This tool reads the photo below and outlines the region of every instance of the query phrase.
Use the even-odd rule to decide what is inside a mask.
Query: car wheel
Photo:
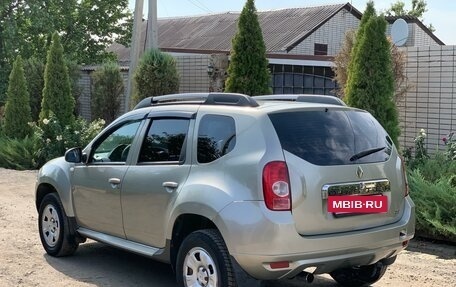
[[[387,270],[387,266],[380,263],[376,263],[376,264],[364,266],[347,268],[336,270],[330,273],[331,277],[342,286],[350,286],[357,287],[368,286],[380,280]]]
[[[187,236],[182,243],[179,249],[176,266],[176,274],[179,285],[185,287],[195,286],[210,287],[233,287],[237,286],[230,258],[229,253],[223,239],[218,231],[210,229],[196,231]]]
[[[39,210],[39,218],[38,218],[40,238],[43,246],[45,250],[49,255],[57,257],[71,255],[76,251],[78,244],[69,229],[69,222],[57,193],[50,193],[45,196],[41,202]]]

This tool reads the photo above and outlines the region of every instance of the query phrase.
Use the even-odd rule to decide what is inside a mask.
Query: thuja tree
[[[48,118],[52,112],[62,124],[65,125],[71,124],[74,120],[73,112],[75,103],[71,91],[70,83],[67,66],[66,66],[63,55],[63,48],[61,44],[59,35],[55,32],[52,37],[52,43],[48,52],[45,70],[43,96],[40,115],[40,120]]]
[[[225,89],[226,92],[234,92],[247,94],[252,96],[271,93],[271,88],[269,87],[270,79],[270,73],[268,67],[268,61],[266,57],[266,49],[261,29],[256,11],[254,0],[247,0],[238,20],[238,30],[232,41],[231,59],[228,70],[228,76]]]
[[[17,56],[10,74],[5,111],[4,130],[5,135],[11,138],[24,138],[30,134],[31,129],[28,123],[31,122],[31,116],[29,100],[29,94],[27,89],[23,66],[23,62],[21,57]]]
[[[136,91],[133,97],[133,106],[143,99],[150,96],[156,96],[175,93],[179,91],[179,77],[177,69],[176,60],[170,54],[164,53],[157,49],[151,49],[144,53],[137,69],[134,77],[136,85]]]
[[[44,63],[40,60],[33,57],[24,61],[24,69],[27,85],[28,90],[30,95],[30,103],[32,120],[37,122],[41,108],[42,95],[44,84],[44,71],[45,67]]]
[[[362,16],[358,29],[355,34],[351,34],[354,38],[352,42],[353,46],[351,47],[345,47],[343,46],[340,52],[343,52],[344,50],[348,51],[350,56],[351,56],[352,58],[355,53],[356,55],[359,48],[360,42],[356,40],[359,39],[363,38],[364,33],[366,24],[371,17],[376,17],[376,12],[373,1],[368,1],[366,7],[366,8]],[[350,59],[347,66],[349,70],[350,69],[354,62]],[[345,41],[346,44],[349,45],[349,39],[348,41],[346,37]],[[346,76],[347,80],[350,76],[349,72]],[[350,38],[350,34],[348,34],[345,36]]]
[[[119,66],[115,63],[106,63],[94,72],[93,76],[92,113],[92,117],[104,119],[109,125],[116,117],[120,110],[120,98],[124,91],[124,85]]]
[[[345,88],[346,101],[351,106],[366,110],[372,114],[383,126],[396,144],[400,131],[398,123],[398,115],[397,108],[394,101],[394,80],[390,49],[390,44],[385,35],[387,23],[383,16],[377,16],[373,15],[366,21],[362,34],[357,37],[355,46],[352,52],[352,62],[349,66],[347,84]]]

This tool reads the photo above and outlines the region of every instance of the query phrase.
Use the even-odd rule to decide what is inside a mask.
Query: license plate
[[[351,196],[328,196],[327,207],[328,212],[331,212],[337,214],[347,214],[370,213],[384,213],[388,212],[388,198],[385,196],[358,196],[355,195]]]

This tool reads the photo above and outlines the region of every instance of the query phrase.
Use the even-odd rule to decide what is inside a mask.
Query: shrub
[[[62,124],[67,125],[71,124],[74,119],[74,115],[73,114],[75,102],[71,92],[70,82],[68,74],[68,69],[64,61],[63,54],[63,48],[57,33],[54,33],[52,37],[52,43],[48,52],[45,70],[43,96],[40,115],[40,122],[48,118],[52,112],[55,116]]]
[[[36,160],[37,149],[36,140],[34,137],[27,137],[23,139],[11,139],[4,137],[0,137],[0,167],[12,169],[21,170],[34,169],[38,167]]]
[[[49,160],[58,157],[63,156],[66,150],[73,147],[85,147],[102,129],[105,123],[103,120],[97,120],[90,123],[81,118],[76,119],[71,125],[64,125],[60,123],[57,117],[52,114],[49,118],[44,118],[39,125],[33,124],[34,134],[37,139],[37,144],[39,148],[37,149],[36,160],[39,166],[40,166]]]
[[[414,161],[413,164],[409,165],[410,170],[420,170],[420,173],[424,179],[430,182],[434,183],[441,179],[445,177],[449,178],[456,174],[456,161],[448,161],[444,153],[438,152],[432,157],[422,161]]]
[[[261,29],[256,11],[254,0],[247,0],[238,20],[238,30],[232,41],[231,59],[229,65],[225,91],[230,92],[242,93],[253,96],[264,94],[271,94],[271,88],[269,87],[270,79],[270,73],[268,67],[268,61],[266,57],[266,49]]]
[[[93,82],[92,107],[92,117],[104,119],[108,124],[115,120],[120,110],[120,100],[124,90],[124,85],[119,66],[114,63],[107,63],[93,73]]]
[[[448,160],[451,160],[456,161],[456,136],[454,132],[451,132],[448,136],[443,138],[442,140],[444,143],[446,147],[446,149],[445,154]]]
[[[449,241],[456,242],[456,204],[456,182],[453,173],[452,177],[444,176],[434,182],[429,181],[424,178],[419,169],[409,172],[408,178],[412,197],[416,205],[416,210],[417,220],[416,224],[417,234],[425,237],[429,237],[437,239],[443,239]]]
[[[7,100],[5,108],[5,112],[4,125],[3,129],[6,136],[12,138],[24,138],[30,134],[30,127],[28,124],[31,120],[31,116],[29,98],[29,94],[27,90],[26,81],[24,74],[22,57],[18,56],[15,61],[9,78],[9,82],[7,94]]]
[[[179,78],[176,65],[176,61],[170,54],[164,53],[157,49],[150,49],[143,55],[134,76],[136,84],[136,92],[134,93],[132,107],[146,97],[177,93],[179,89]]]

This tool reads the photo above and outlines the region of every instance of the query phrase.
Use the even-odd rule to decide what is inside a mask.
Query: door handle
[[[117,186],[121,183],[121,180],[118,178],[111,178],[107,181],[112,185],[110,186],[114,189],[118,187]]]
[[[163,182],[162,186],[166,188],[176,188],[178,187],[178,183],[174,182]]]
[[[178,183],[174,182],[163,182],[162,186],[163,186],[168,193],[172,193],[178,186]]]

